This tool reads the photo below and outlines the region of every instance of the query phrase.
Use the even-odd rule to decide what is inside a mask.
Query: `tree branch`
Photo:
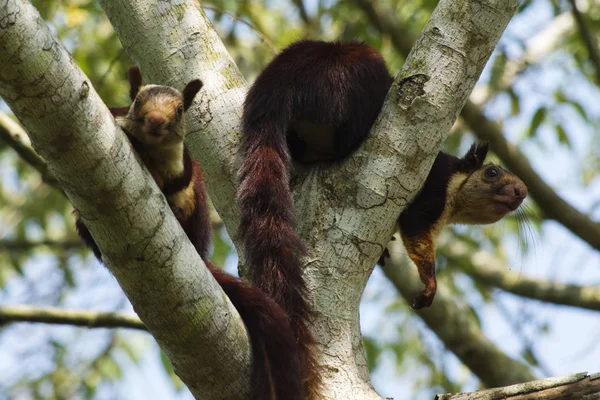
[[[262,32],[251,22],[246,20],[231,13],[216,7],[202,4],[201,7],[205,10],[211,10],[221,14],[227,15],[229,17],[234,21],[240,22],[245,25],[253,31],[271,50],[274,54],[278,54],[279,50],[269,38]]]
[[[593,221],[586,215],[577,210],[561,198],[533,169],[524,155],[506,141],[498,124],[487,119],[480,109],[469,99],[462,110],[460,115],[479,139],[490,142],[493,150],[507,167],[524,181],[528,187],[530,195],[540,207],[547,218],[554,219],[593,247],[600,250],[600,224]],[[397,50],[406,56],[410,50],[411,35],[407,30],[402,28],[393,12],[382,7],[377,10],[371,1],[363,0],[354,0],[363,9],[374,25],[384,33],[389,34]]]
[[[71,310],[54,307],[41,307],[20,305],[18,306],[4,306],[0,307],[0,325],[15,322],[31,322],[68,325],[92,328],[129,328],[147,331],[146,327],[140,319],[135,314],[120,312],[101,312],[85,310]]]
[[[29,133],[35,149],[46,161],[101,248],[104,260],[153,336],[170,359],[177,373],[196,397],[219,399],[243,399],[249,389],[250,356],[247,335],[241,319],[203,264],[150,175],[139,164],[128,141],[87,79],[64,48],[57,42],[38,13],[28,1],[18,0],[0,5],[0,61],[0,94]]]
[[[549,280],[533,279],[510,271],[506,265],[485,251],[475,251],[459,241],[440,246],[444,248],[447,256],[456,267],[460,268],[475,279],[487,284],[517,295],[546,302],[600,311],[600,288],[596,286],[581,286],[554,282]]]
[[[303,0],[292,0],[293,4],[295,5],[299,12],[301,18],[306,26],[310,26],[312,21],[311,20],[305,7],[304,4]]]
[[[381,33],[388,34],[396,50],[405,57],[407,57],[416,41],[416,38],[408,28],[399,23],[392,9],[382,6],[380,1],[362,0],[354,0],[356,4],[360,7],[367,16],[371,22]]]
[[[76,248],[80,248],[84,246],[80,240],[52,240],[48,239],[35,241],[23,240],[1,239],[0,242],[0,250],[17,251],[28,251],[33,248],[43,246],[47,246],[57,248],[67,249]]]
[[[579,29],[580,34],[587,49],[589,57],[593,64],[596,78],[596,83],[600,85],[600,53],[594,35],[590,31],[586,23],[582,14],[578,8],[575,0],[569,0],[572,9],[572,13]]]
[[[457,301],[455,297],[450,295],[445,287],[439,285],[433,305],[416,313],[440,339],[448,350],[452,351],[481,381],[487,387],[495,387],[530,381],[535,378],[529,368],[524,364],[510,358],[488,340],[482,332],[478,321],[465,303]],[[410,304],[415,294],[423,288],[416,270],[404,252],[400,240],[395,240],[390,242],[388,246],[390,258],[386,260],[383,270],[385,274],[395,286],[403,298]]]
[[[434,400],[487,400],[504,399],[508,400],[512,399],[517,400],[537,400],[541,399],[548,400],[579,399],[598,399],[600,392],[600,374],[589,375],[584,372],[561,377],[548,378],[500,388],[488,389],[470,393],[448,394],[437,395]]]
[[[18,155],[40,173],[42,178],[42,181],[54,187],[64,194],[61,187],[58,182],[50,172],[44,160],[32,149],[28,143],[28,138],[26,133],[19,124],[12,120],[5,114],[0,112],[0,139],[4,140]]]

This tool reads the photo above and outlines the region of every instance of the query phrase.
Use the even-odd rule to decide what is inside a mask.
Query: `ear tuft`
[[[128,106],[124,107],[117,107],[109,108],[109,110],[113,116],[114,117],[126,116],[128,114],[129,108]]]
[[[131,101],[134,101],[137,95],[142,84],[142,77],[139,68],[136,66],[131,66],[128,70],[128,74],[130,85],[130,97]]]
[[[489,145],[486,141],[482,143],[474,143],[466,154],[461,160],[461,169],[465,172],[471,172],[481,168],[485,160],[488,151]]]
[[[203,82],[199,79],[195,79],[190,81],[183,90],[182,94],[184,99],[184,109],[186,112],[191,105],[196,95],[203,86]]]

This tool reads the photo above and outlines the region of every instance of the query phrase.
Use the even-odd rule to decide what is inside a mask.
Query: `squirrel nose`
[[[165,123],[166,119],[164,115],[162,113],[155,111],[149,112],[146,116],[145,120],[147,124],[153,127],[157,127]]]
[[[515,184],[514,191],[515,197],[519,199],[523,199],[527,196],[528,190],[527,192],[527,187],[523,184],[517,184],[516,186]]]

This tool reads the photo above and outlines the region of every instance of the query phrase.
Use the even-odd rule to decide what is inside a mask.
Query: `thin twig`
[[[600,311],[600,287],[592,285],[584,286],[555,282],[548,280],[530,278],[510,271],[506,265],[488,252],[482,250],[474,251],[463,243],[455,241],[446,244],[442,239],[440,247],[452,263],[476,280],[485,284],[496,287],[519,296],[554,304],[571,306],[591,310]]]
[[[79,240],[48,240],[50,239],[36,241],[22,240],[2,239],[0,242],[0,251],[4,250],[15,251],[27,251],[33,248],[44,246],[66,249],[77,248],[82,247],[83,243]]]
[[[19,156],[40,173],[43,181],[59,190],[64,195],[62,188],[56,179],[49,170],[46,163],[33,149],[28,143],[28,137],[24,129],[17,123],[10,118],[5,113],[0,113],[0,139],[9,145]]]
[[[304,5],[304,4],[303,0],[291,0],[298,9],[301,18],[305,24],[305,25],[310,26],[312,22],[310,18]]]
[[[101,312],[85,310],[71,310],[54,307],[41,307],[20,305],[18,306],[6,306],[0,307],[0,324],[16,322],[31,322],[68,325],[92,328],[128,328],[142,330],[147,330],[142,321],[135,314],[120,312]]]
[[[125,51],[122,47],[121,49],[118,53],[111,61],[107,69],[99,80],[97,86],[96,91],[99,92],[102,88],[108,76],[122,55],[123,55]]]
[[[594,65],[596,79],[596,83],[600,85],[600,51],[597,46],[595,37],[590,31],[585,21],[581,12],[577,7],[575,0],[569,0],[572,8],[572,13],[575,20],[579,29],[580,34],[587,48],[589,57]]]
[[[256,33],[270,48],[274,54],[278,54],[279,52],[278,48],[274,45],[272,41],[267,38],[265,34],[264,34],[254,25],[250,22],[243,19],[217,7],[207,5],[199,4],[203,9],[207,9],[229,16],[233,20],[240,22],[246,25]]]
[[[486,389],[475,392],[437,395],[434,400],[484,400],[503,399],[528,400],[543,399],[550,400],[573,399],[587,399],[589,400],[598,399],[600,394],[600,383],[599,374],[589,375],[584,372],[561,377],[556,377],[522,383],[505,387]]]

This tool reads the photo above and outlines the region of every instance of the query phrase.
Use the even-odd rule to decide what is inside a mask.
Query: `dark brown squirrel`
[[[431,306],[437,287],[435,272],[435,242],[442,228],[449,224],[461,224],[480,225],[494,223],[519,207],[527,195],[527,187],[519,178],[498,165],[490,163],[484,164],[488,149],[488,143],[473,144],[464,157],[460,158],[441,151],[437,156],[422,189],[400,216],[398,223],[402,240],[408,255],[417,266],[421,281],[427,286],[413,301],[411,306],[416,309]],[[378,262],[384,266],[384,256]]]
[[[287,314],[265,293],[243,280],[225,273],[209,261],[209,249],[212,231],[203,174],[198,162],[191,157],[184,144],[186,133],[185,114],[203,83],[199,80],[191,80],[181,92],[169,86],[148,85],[142,86],[142,77],[137,67],[130,67],[129,72],[131,106],[110,109],[158,186],[164,194],[176,217],[207,267],[240,314],[249,334],[253,353],[251,399],[256,400],[300,400],[305,399],[297,347]],[[76,224],[78,232],[85,244],[92,249],[97,258],[102,261],[100,250],[82,221],[78,217]]]
[[[380,53],[362,42],[327,42],[306,40],[294,43],[275,57],[259,75],[247,94],[243,111],[242,138],[243,158],[239,173],[238,199],[241,207],[240,231],[253,282],[269,294],[287,311],[298,339],[305,378],[310,388],[311,382],[318,383],[319,379],[312,347],[314,340],[308,328],[311,316],[311,308],[306,300],[307,288],[302,275],[300,259],[305,253],[304,243],[294,230],[293,200],[288,181],[292,160],[302,163],[333,162],[343,160],[364,142],[381,109],[393,80]],[[400,218],[406,233],[413,257],[419,256],[416,262],[428,289],[417,298],[415,307],[430,305],[436,288],[431,253],[422,252],[419,246],[427,230],[441,228],[436,222],[490,222],[486,218],[470,219],[466,208],[449,220],[443,220],[445,202],[469,192],[457,191],[462,185],[449,185],[465,174],[483,178],[488,168],[482,167],[486,145],[476,148],[461,161],[441,152],[418,200]],[[501,180],[509,185],[496,188],[500,191],[507,191],[506,197],[521,198],[510,204],[517,207],[526,193],[525,185],[513,175],[496,167]],[[476,196],[470,201],[474,209],[495,212],[501,208],[491,196]],[[443,194],[441,201],[424,197]],[[477,179],[470,178],[464,182],[475,185]],[[418,212],[429,212],[422,221]],[[504,214],[494,214],[494,221]],[[431,238],[429,246],[433,250],[434,244]],[[426,204],[419,209],[418,202]],[[512,187],[514,194],[507,194]]]

